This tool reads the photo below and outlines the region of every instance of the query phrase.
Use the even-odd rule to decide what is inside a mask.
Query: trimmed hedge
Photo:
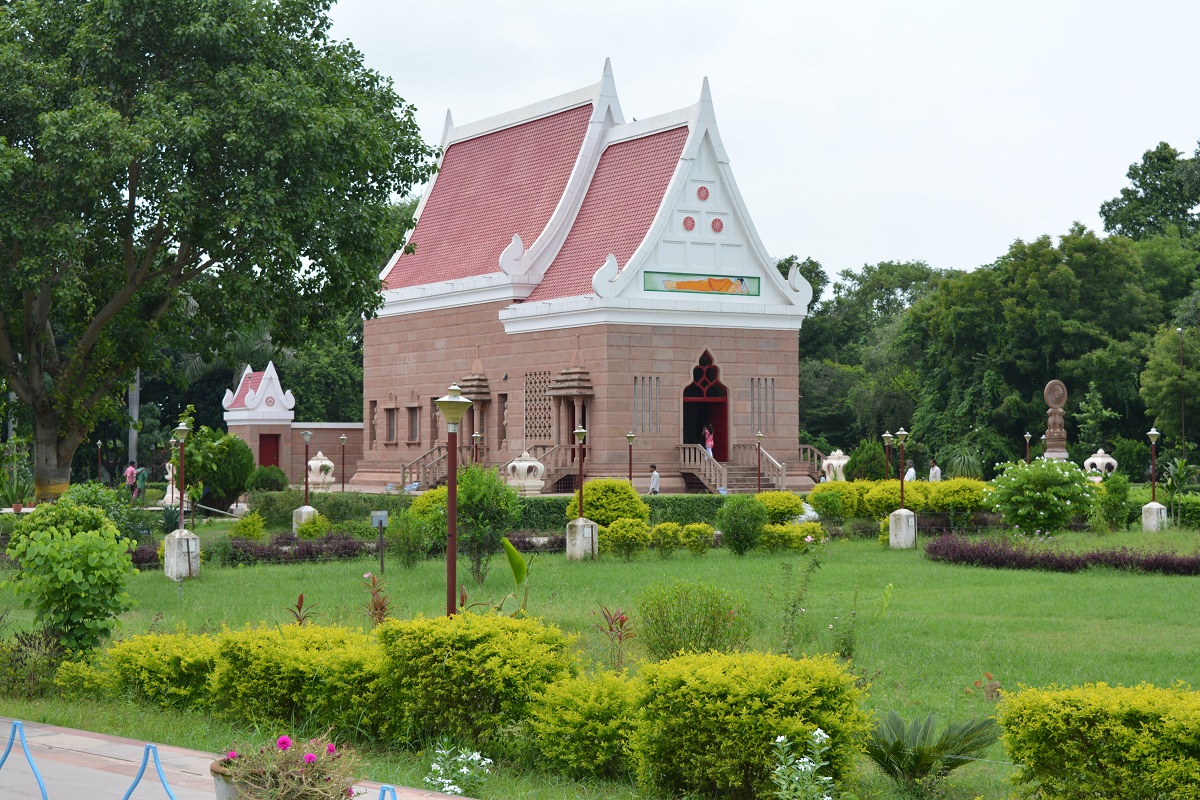
[[[643,501],[650,506],[650,524],[655,525],[665,522],[675,522],[681,525],[696,523],[712,523],[727,497],[720,495],[696,494],[674,495],[660,495],[642,496]]]
[[[363,494],[351,492],[310,492],[310,505],[334,523],[357,519],[369,520],[371,510],[386,510],[391,513],[408,507],[413,501],[412,496],[400,494]],[[303,505],[304,495],[303,489],[277,492],[251,492],[248,496],[248,509],[260,513],[268,528],[290,528],[292,523],[292,512]]]
[[[1180,688],[1157,688],[1146,683],[1135,687],[1115,687],[1098,683],[1070,688],[1026,689],[1003,696],[998,717],[1005,730],[1004,743],[1011,760],[1021,766],[1013,780],[1025,786],[1027,794],[1051,800],[1082,800],[1102,797],[1111,800],[1140,800],[1144,798],[1197,798],[1197,777],[1200,773],[1200,693]]]
[[[575,673],[571,639],[557,628],[532,620],[460,612],[454,616],[385,622],[375,630],[384,652],[375,700],[387,715],[381,730],[386,736],[412,742],[443,735],[479,743],[499,739],[505,726],[526,720],[531,699],[555,681]]]
[[[640,787],[674,797],[683,794],[737,800],[769,796],[775,759],[771,745],[780,734],[795,742],[806,741],[817,726],[830,735],[829,761],[834,779],[841,781],[852,773],[854,759],[871,727],[870,715],[858,705],[862,695],[848,669],[830,656],[795,659],[782,655],[754,653],[684,655],[657,663],[647,663],[640,668],[642,717],[629,747]]]
[[[541,693],[531,707],[530,728],[546,766],[579,779],[620,777],[628,771],[626,756],[629,741],[636,727],[638,712],[638,683],[623,673],[602,672],[594,675],[566,679],[552,684]]]
[[[116,686],[139,700],[165,708],[196,709],[205,708],[208,698],[208,680],[213,670],[218,650],[217,637],[204,634],[174,633],[141,635],[113,644],[107,651],[103,660],[104,668],[113,674]]]
[[[570,498],[566,496],[530,496],[520,498],[521,514],[520,526],[522,530],[551,532],[565,535],[567,508]]]

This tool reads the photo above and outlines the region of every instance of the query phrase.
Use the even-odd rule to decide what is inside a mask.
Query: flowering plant
[[[1027,465],[1021,462],[996,465],[1004,471],[995,478],[989,500],[995,510],[1004,515],[1006,522],[1026,530],[1038,529],[1048,532],[1066,529],[1075,516],[1087,517],[1096,488],[1078,467],[1069,462],[1058,462],[1040,458]]]
[[[352,750],[336,746],[326,735],[303,742],[297,741],[286,735],[279,736],[274,745],[239,752],[236,748],[227,752],[221,764],[244,797],[259,800],[286,798],[290,800],[330,800],[355,797],[354,787],[361,764]]]
[[[791,745],[786,736],[780,736],[775,739],[773,746],[777,764],[771,775],[774,790],[771,796],[780,800],[831,800],[834,792],[832,777],[819,774],[820,770],[829,765],[823,756],[829,749],[829,736],[819,726],[811,734],[807,755],[797,757],[791,750]]]
[[[492,760],[483,756],[477,751],[470,752],[454,746],[448,739],[443,738],[437,744],[429,773],[424,779],[424,785],[443,794],[463,796],[475,796],[490,772]]]

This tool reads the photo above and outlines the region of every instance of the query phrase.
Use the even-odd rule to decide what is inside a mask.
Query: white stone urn
[[[526,451],[507,465],[505,469],[507,483],[515,488],[520,496],[530,496],[540,494],[544,485],[543,477],[545,472],[545,466]]]
[[[1085,471],[1094,471],[1099,472],[1104,477],[1116,471],[1118,463],[1111,455],[1106,454],[1103,448],[1099,448],[1097,452],[1084,461],[1084,467]],[[1091,480],[1096,483],[1101,482],[1102,476],[1089,476]]]
[[[827,481],[845,481],[844,468],[849,459],[840,449],[836,449],[826,457],[822,463],[821,469],[825,476]]]
[[[315,457],[308,461],[308,471],[310,487],[320,490],[325,490],[333,483],[334,465],[332,461],[324,456],[323,452],[318,451]]]

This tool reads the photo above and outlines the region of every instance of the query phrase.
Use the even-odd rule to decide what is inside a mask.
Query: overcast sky
[[[1200,2],[1193,0],[942,2],[771,2],[541,1],[408,3],[397,0],[342,0],[333,8],[334,36],[355,42],[369,66],[393,78],[399,94],[414,105],[427,141],[438,144],[447,107],[460,125],[597,82],[606,56],[610,57],[625,119],[647,117],[693,104],[708,75],[719,127],[734,174],[762,240],[773,256],[813,256],[831,274],[879,261],[921,259],[936,267],[969,269],[996,260],[1014,240],[1064,234],[1075,220],[1100,231],[1099,205],[1127,184],[1127,167],[1162,140],[1191,156],[1200,137],[1200,70],[1195,36],[1200,27]]]

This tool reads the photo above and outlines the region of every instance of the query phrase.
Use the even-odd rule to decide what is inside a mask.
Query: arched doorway
[[[722,463],[728,459],[729,443],[727,417],[728,390],[720,381],[720,372],[709,352],[705,350],[692,372],[693,381],[683,390],[683,444],[703,444],[703,428],[705,424],[711,425],[714,435],[713,457]]]

